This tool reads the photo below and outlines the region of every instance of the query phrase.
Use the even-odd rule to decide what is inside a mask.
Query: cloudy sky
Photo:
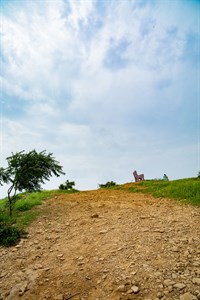
[[[53,178],[45,185],[46,189],[58,188],[58,185],[68,179],[76,181],[76,188],[81,190],[96,189],[99,184],[112,180],[118,183],[132,182],[133,178],[132,173],[135,169],[140,173],[144,173],[146,178],[161,178],[165,172],[171,179],[195,177],[200,169],[199,157],[200,107],[200,0],[1,0],[0,5],[1,40],[0,57],[1,67],[0,82],[1,97],[0,108],[0,165],[6,168],[6,157],[13,152],[33,150],[52,152],[67,174],[59,178]],[[0,190],[5,193],[5,187]]]

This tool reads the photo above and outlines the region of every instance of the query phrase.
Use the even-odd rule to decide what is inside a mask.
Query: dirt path
[[[27,239],[21,241],[19,245],[8,249],[0,248],[0,299],[10,300],[14,299],[41,300],[45,299],[62,300],[99,300],[136,299],[153,300],[157,299],[184,300],[200,300],[200,209],[190,206],[182,206],[171,200],[158,199],[142,194],[135,194],[118,190],[97,190],[68,195],[63,195],[47,201],[38,209],[43,211],[42,215],[28,228],[29,234]]]

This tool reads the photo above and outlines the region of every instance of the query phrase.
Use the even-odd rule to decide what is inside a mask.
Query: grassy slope
[[[31,209],[36,206],[41,205],[44,200],[52,198],[60,194],[64,194],[78,192],[75,190],[68,191],[66,190],[54,190],[50,191],[45,191],[29,193],[22,193],[17,195],[17,200],[13,207],[13,214],[12,218],[9,217],[8,212],[7,202],[7,198],[4,199],[0,201],[0,222],[15,224],[20,228],[23,228],[28,225],[39,215],[39,211],[34,209]]]
[[[186,179],[176,180],[173,181],[165,182],[161,180],[154,180],[144,181],[137,183],[133,184],[133,186],[127,189],[131,192],[140,192],[147,193],[151,194],[156,197],[165,197],[179,200],[183,203],[188,203],[193,205],[200,206],[200,179],[198,178],[190,178]]]

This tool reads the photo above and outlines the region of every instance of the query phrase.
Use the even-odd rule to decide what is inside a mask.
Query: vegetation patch
[[[24,236],[25,232],[21,230],[9,224],[5,223],[0,223],[0,245],[7,246],[5,247],[16,245],[20,239],[23,234]]]
[[[189,204],[200,206],[200,179],[198,178],[189,178],[187,179],[183,179],[171,181],[153,180],[142,181],[133,185],[134,186],[127,188],[131,192],[140,192],[147,193],[151,194],[156,197],[170,198],[179,200],[184,203],[191,203]]]
[[[42,204],[45,200],[53,198],[61,194],[69,194],[74,193],[79,191],[71,188],[70,190],[55,190],[49,191],[27,192],[21,193],[15,196],[15,204],[13,205],[13,209],[12,216],[9,215],[9,211],[8,200],[9,199],[5,198],[0,201],[0,226],[1,230],[0,241],[0,245],[7,246],[11,246],[17,244],[20,240],[20,238],[24,236],[24,229],[29,225],[37,218],[40,213],[41,212],[34,208],[38,207],[37,206]]]
[[[99,184],[99,188],[113,188],[114,187],[115,188],[119,186],[114,182],[112,181],[108,181],[107,183],[103,184]]]

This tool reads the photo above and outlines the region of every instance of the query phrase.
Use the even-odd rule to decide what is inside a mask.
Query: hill
[[[22,239],[18,245],[10,248],[0,247],[0,299],[13,300],[17,299],[40,300],[46,299],[61,300],[98,300],[137,299],[141,300],[164,299],[173,300],[200,299],[200,229],[198,225],[200,220],[200,210],[199,206],[184,205],[177,201],[162,197],[156,198],[146,193],[149,182],[137,184],[132,183],[110,189],[103,189],[69,194],[49,193],[47,200],[43,201],[42,205],[36,207],[31,210],[40,215],[27,228],[28,234],[27,238]]]

